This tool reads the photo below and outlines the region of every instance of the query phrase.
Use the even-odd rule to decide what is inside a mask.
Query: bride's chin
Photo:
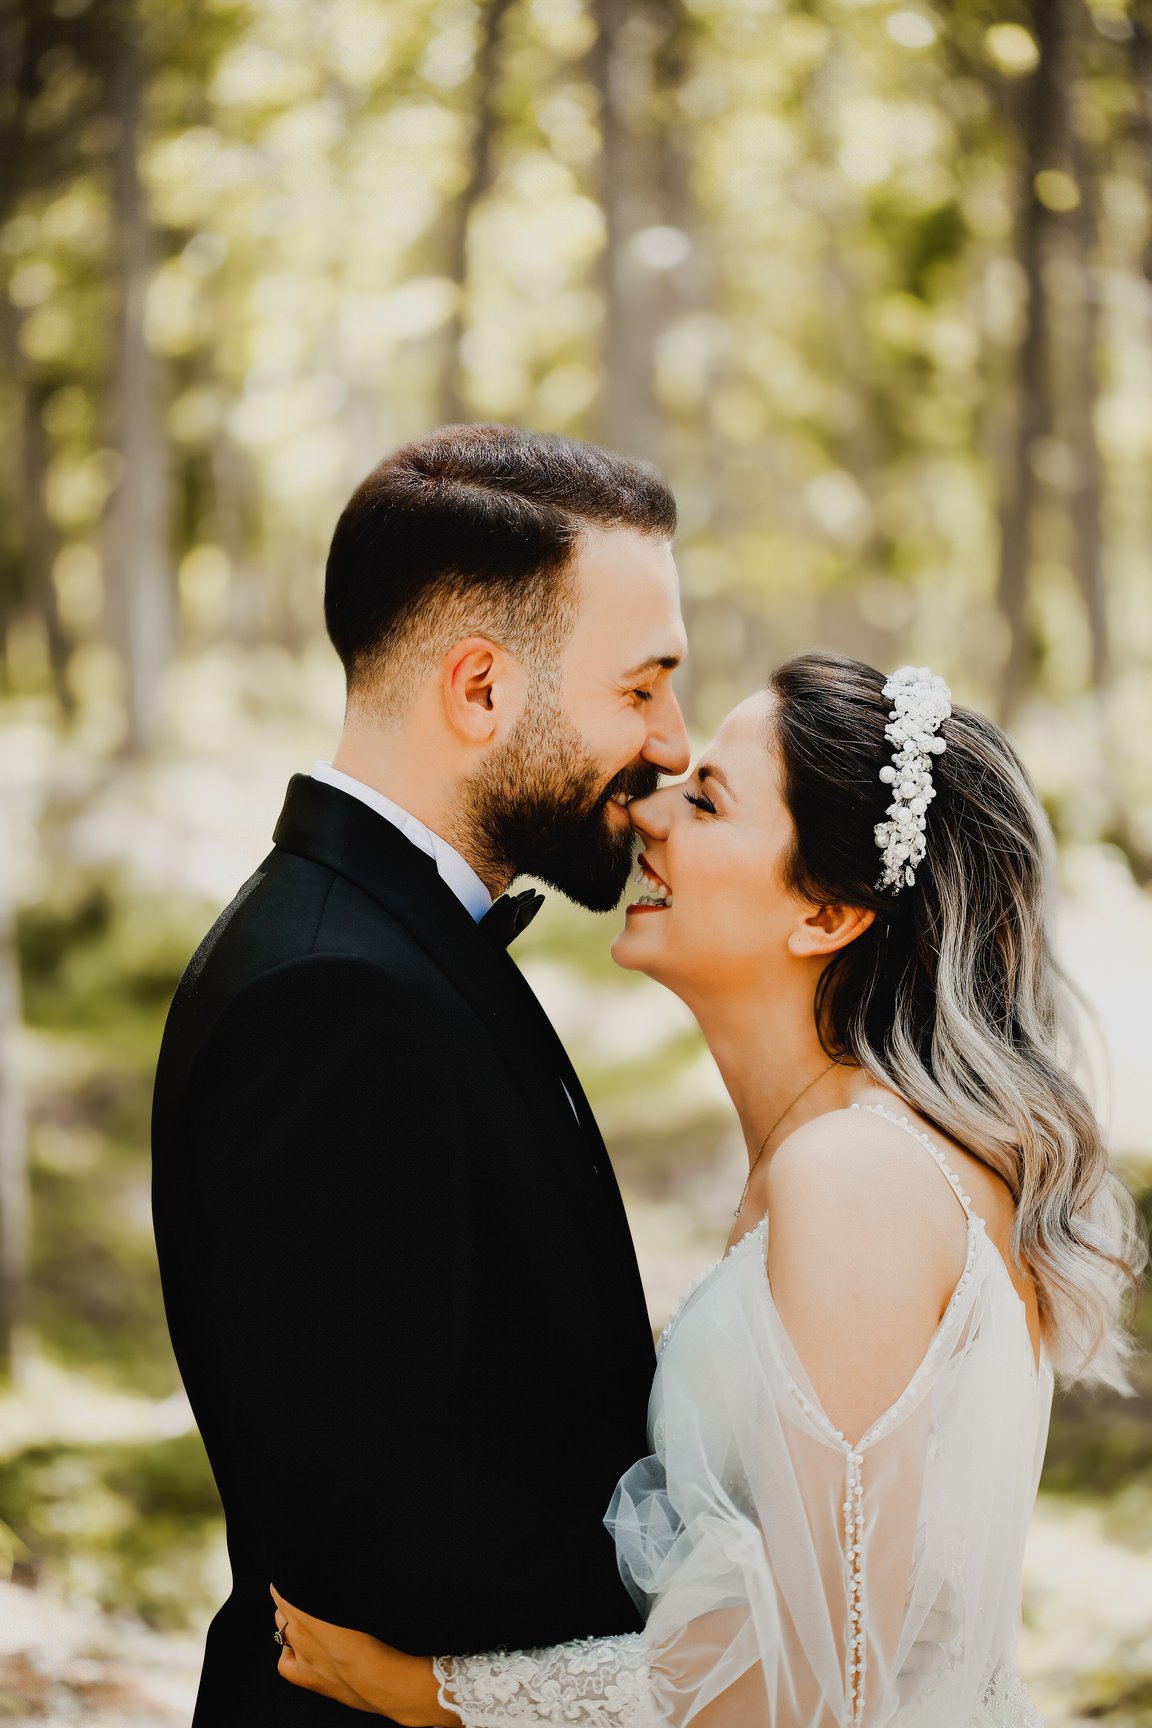
[[[622,969],[638,971],[651,974],[652,969],[651,962],[654,957],[651,953],[646,957],[644,951],[647,945],[637,940],[630,919],[613,939],[609,949],[610,955],[616,965]]]
[[[632,945],[629,941],[627,930],[621,930],[613,940],[609,949],[610,956],[615,964],[622,969],[641,969],[630,952]]]

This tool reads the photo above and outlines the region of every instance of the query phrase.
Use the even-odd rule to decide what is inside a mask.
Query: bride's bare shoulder
[[[891,1118],[902,1113],[849,1108],[822,1114],[787,1136],[767,1163],[763,1195],[770,1218],[794,1231],[803,1221],[854,1244],[854,1252],[907,1248],[911,1231],[920,1258],[935,1245],[947,1270],[963,1247],[964,1219],[927,1146],[907,1131],[923,1132],[910,1116],[902,1126]]]
[[[773,1154],[765,1181],[765,1209],[768,1217],[767,1266],[775,1307],[828,1415],[845,1433],[860,1434],[898,1397],[926,1351],[964,1268],[968,1232],[964,1214],[929,1154],[895,1124],[871,1112],[850,1109],[825,1114],[795,1131]]]
[[[906,1171],[910,1163],[931,1161],[917,1158],[917,1145],[911,1135],[921,1135],[921,1125],[905,1111],[851,1106],[822,1114],[790,1133],[773,1153],[767,1165],[775,1184],[819,1186],[826,1177],[835,1175],[854,1188],[885,1180],[888,1175]]]

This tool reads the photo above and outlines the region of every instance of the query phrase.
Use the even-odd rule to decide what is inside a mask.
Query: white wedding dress
[[[1003,1261],[940,1150],[911,1124],[880,1106],[857,1106],[892,1120],[936,1160],[968,1216],[965,1268],[926,1354],[901,1395],[853,1446],[825,1415],[776,1311],[766,1268],[768,1220],[764,1220],[690,1291],[664,1332],[648,1418],[652,1453],[624,1475],[608,1513],[623,1577],[647,1616],[645,1632],[536,1650],[436,1659],[441,1700],[469,1728],[507,1728],[507,1724],[580,1724],[589,1728],[928,1728],[1040,1728],[1015,1669],[1024,1546],[1046,1440],[1054,1380],[1045,1355],[1037,1368],[1024,1308]]]

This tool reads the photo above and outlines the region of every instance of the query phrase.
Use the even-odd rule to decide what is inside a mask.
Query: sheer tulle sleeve
[[[652,1692],[668,1722],[712,1728],[863,1728],[899,1722],[902,1728],[964,1728],[994,1705],[996,1722],[1031,1721],[1013,1672],[1022,1555],[1046,1429],[1050,1383],[1039,1384],[1021,1306],[978,1220],[972,1220],[965,1269],[932,1344],[901,1396],[853,1446],[827,1419],[779,1318],[765,1272],[766,1223],[753,1233],[691,1299],[668,1334],[652,1407],[653,1453],[622,1480],[610,1512],[624,1577],[646,1608]]]
[[[693,1293],[667,1331],[650,1412],[651,1454],[623,1477],[608,1514],[624,1579],[647,1616],[646,1632],[632,1638],[457,1660],[443,1692],[469,1728],[499,1728],[510,1722],[579,1723],[602,1728],[886,1728],[1032,1728],[1037,1722],[1014,1670],[1022,1555],[1047,1425],[1052,1380],[1045,1364],[1037,1374],[1021,1306],[995,1249],[973,1219],[963,1275],[927,1353],[900,1398],[854,1445],[825,1416],[775,1309],[765,1265],[768,1226],[761,1224]]]

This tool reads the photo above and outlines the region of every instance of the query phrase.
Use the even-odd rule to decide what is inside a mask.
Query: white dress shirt
[[[415,846],[434,860],[438,873],[477,923],[481,920],[492,905],[492,897],[480,878],[458,851],[409,812],[375,789],[322,761],[313,763],[310,773],[312,778],[336,788],[356,798],[392,824]]]

